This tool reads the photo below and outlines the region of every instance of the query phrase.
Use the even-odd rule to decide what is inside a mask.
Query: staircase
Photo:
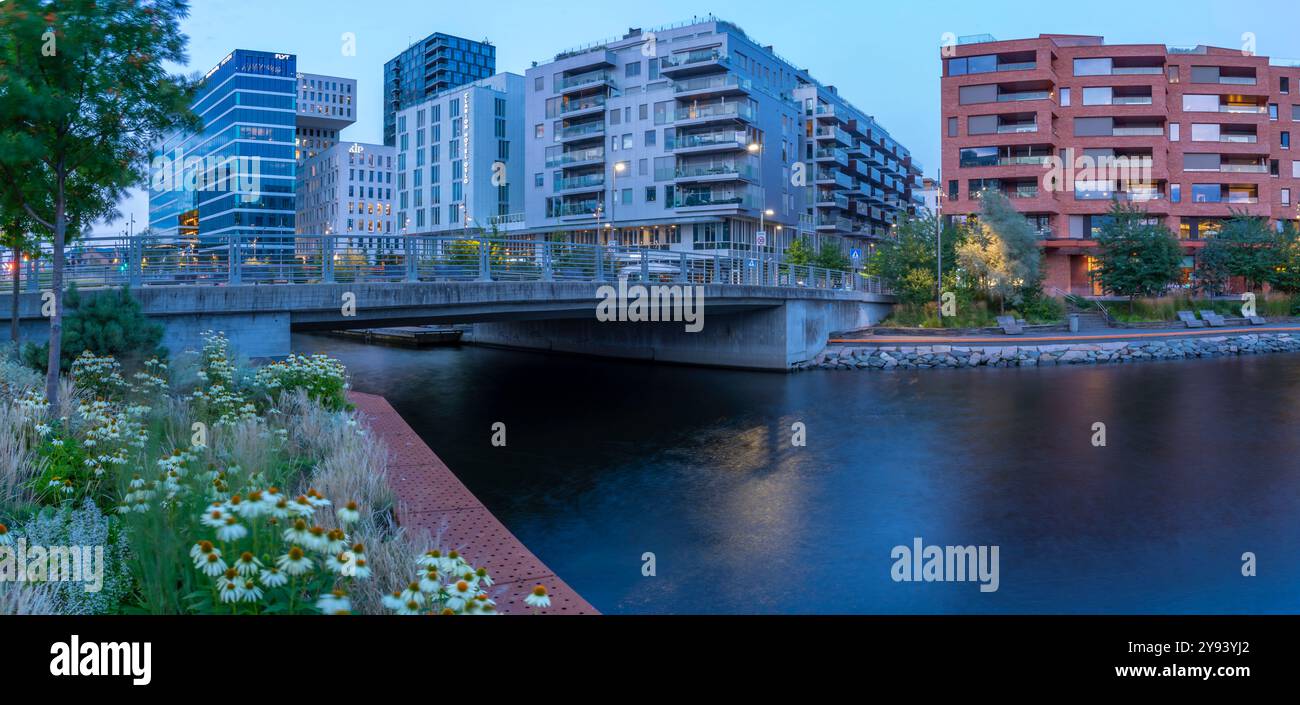
[[[1110,328],[1112,324],[1108,314],[1101,303],[1075,294],[1070,294],[1054,287],[1053,291],[1064,300],[1068,314],[1077,315],[1079,319],[1079,332],[1102,330]]]
[[[1109,329],[1109,324],[1099,311],[1094,310],[1081,312],[1077,313],[1079,321],[1079,332],[1101,330]]]

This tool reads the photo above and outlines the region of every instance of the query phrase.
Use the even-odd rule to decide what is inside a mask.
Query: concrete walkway
[[[1260,326],[1204,328],[1194,329],[1172,327],[1159,329],[1112,329],[1111,333],[1099,334],[1091,331],[1078,333],[1054,332],[1048,335],[1003,335],[997,336],[973,335],[852,335],[828,340],[829,345],[845,344],[858,345],[893,345],[904,344],[927,345],[951,345],[992,344],[1015,345],[1026,343],[1114,342],[1148,339],[1177,338],[1268,333],[1300,332],[1300,326],[1292,324],[1272,324]]]
[[[398,521],[407,530],[430,534],[443,550],[457,549],[474,565],[487,568],[495,582],[489,593],[497,601],[498,609],[504,614],[600,614],[597,610],[573,590],[519,541],[459,480],[409,426],[382,396],[350,392],[349,398],[371,429],[388,447],[390,480],[399,499]],[[551,596],[551,608],[538,611],[526,605],[523,600],[535,586],[544,585]]]

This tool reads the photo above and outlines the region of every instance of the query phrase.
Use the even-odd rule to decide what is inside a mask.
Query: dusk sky
[[[1254,33],[1257,53],[1277,58],[1300,57],[1300,41],[1295,35],[1296,5],[1289,1],[1187,0],[1178,4],[1103,0],[1075,3],[1034,3],[994,0],[975,2],[882,2],[867,0],[793,2],[768,0],[690,2],[679,0],[638,3],[580,0],[557,2],[502,0],[483,3],[416,0],[195,0],[184,29],[190,39],[187,73],[207,71],[234,48],[245,48],[297,54],[299,71],[352,77],[359,81],[358,122],[341,135],[347,141],[382,142],[382,64],[408,45],[435,31],[490,41],[497,46],[497,70],[521,73],[534,61],[545,62],[562,50],[622,36],[629,27],[654,28],[712,14],[735,23],[760,44],[772,44],[779,54],[808,71],[875,118],[922,163],[926,175],[933,177],[940,161],[939,48],[944,35],[991,34],[1001,40],[1047,33],[1102,34],[1111,43],[1207,44],[1237,48],[1246,32]],[[136,232],[147,226],[147,196],[141,191],[120,205],[126,218],[134,213]],[[348,31],[356,35],[356,56],[343,56],[341,36]],[[95,227],[96,234],[116,234],[126,228],[125,221]]]

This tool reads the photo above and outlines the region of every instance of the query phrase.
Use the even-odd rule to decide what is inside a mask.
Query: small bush
[[[78,356],[87,351],[99,356],[111,356],[120,361],[142,361],[149,358],[165,359],[168,351],[160,345],[163,332],[162,326],[144,316],[140,303],[124,288],[101,293],[85,301],[73,283],[64,295],[64,314],[61,344],[61,369],[68,372]],[[23,360],[36,370],[46,370],[50,345],[28,343],[23,350]]]

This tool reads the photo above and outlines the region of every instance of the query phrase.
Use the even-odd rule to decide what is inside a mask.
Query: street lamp
[[[610,223],[606,225],[612,228],[613,223],[616,222],[616,208],[618,195],[617,184],[617,176],[627,168],[626,164],[622,162],[616,162],[613,167],[613,176],[611,182],[611,195],[614,200],[611,201],[610,214]],[[617,233],[611,230],[612,234],[617,237]]]

